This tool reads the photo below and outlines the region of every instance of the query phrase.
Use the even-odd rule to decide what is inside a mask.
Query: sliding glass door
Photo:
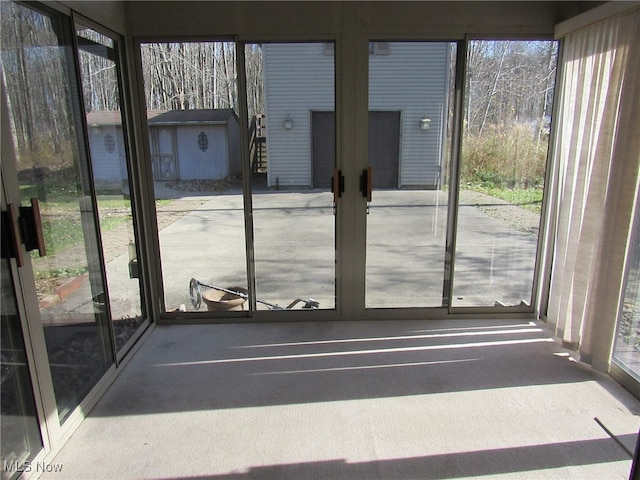
[[[227,292],[211,289],[211,285],[244,293],[248,290],[245,234],[243,174],[236,66],[236,44],[232,41],[212,41],[208,42],[181,42],[143,43],[140,48],[146,100],[150,158],[145,170],[152,171],[162,272],[165,312],[175,312],[220,310],[228,315],[230,310],[248,310],[246,301],[234,306],[218,302]]]
[[[233,41],[140,43],[140,57],[145,86],[150,163],[147,169],[153,176],[165,312],[173,317],[196,311],[209,316],[246,316],[257,310],[333,310],[336,306],[336,254],[334,200],[331,190],[336,157],[335,152],[335,75],[333,43],[255,43],[239,46]],[[241,108],[241,93],[247,110]]]
[[[370,41],[368,47],[367,165],[361,178],[344,178],[339,167],[336,113],[335,44],[331,42],[242,44],[243,59],[238,59],[235,42],[142,43],[141,51],[163,275],[166,312],[217,309],[215,305],[192,300],[217,287],[239,293],[253,291],[257,310],[286,306],[298,298],[315,300],[299,304],[312,309],[335,309],[339,249],[351,249],[362,232],[337,231],[334,203],[347,185],[359,185],[368,200],[366,215],[365,309],[406,308],[512,308],[530,311],[535,279],[538,238],[556,63],[556,43],[549,41],[468,41],[464,65],[457,65],[457,42],[400,42]],[[454,110],[455,80],[467,93]],[[238,62],[243,61],[244,88],[238,90]],[[239,96],[244,97],[247,112],[241,111]],[[453,144],[456,121],[461,128]]]
[[[130,340],[135,339],[146,317],[141,287],[141,271],[138,261],[138,247],[133,208],[134,197],[131,186],[125,125],[121,108],[122,96],[120,90],[117,39],[80,24],[76,24],[76,36],[86,123],[88,127],[89,150],[96,193],[98,218],[102,240],[102,254],[105,264],[108,299],[115,346],[119,354],[123,353]]]
[[[456,44],[447,42],[370,42],[369,49],[368,169],[365,175],[372,191],[367,214],[366,271],[366,308],[447,307],[448,296],[445,289],[449,269],[445,257],[449,211],[449,152],[452,112],[453,81],[455,73]]]
[[[557,55],[556,41],[475,40],[468,43],[468,50],[465,80],[467,90],[464,105],[464,127],[460,174],[452,307],[531,307],[535,280],[539,229],[545,177]]]
[[[334,203],[332,193],[332,179],[336,165],[335,94],[334,43],[268,43],[247,45],[245,49],[247,80],[247,99],[256,98],[261,89],[263,101],[253,107],[252,118],[262,118],[264,149],[262,158],[253,155],[251,178],[254,258],[257,308],[263,310],[273,308],[270,304],[283,307],[330,310],[336,309],[335,274],[336,251]],[[259,61],[264,72],[258,77],[254,70]],[[254,152],[259,146],[249,146]]]
[[[558,48],[553,41],[506,40],[440,41],[371,41],[367,44],[367,113],[356,126],[342,123],[336,88],[348,79],[337,77],[339,55],[334,42],[290,42],[238,43],[234,41],[140,43],[140,54],[145,86],[150,153],[148,170],[153,172],[165,311],[170,317],[197,310],[215,316],[251,316],[253,311],[284,308],[299,299],[297,309],[359,311],[365,317],[375,309],[428,309],[441,317],[457,309],[533,312],[532,296],[537,280],[538,233],[543,194]],[[214,302],[226,293],[241,298],[237,314]],[[341,159],[346,147],[355,147],[356,156]],[[346,136],[346,131],[363,133],[365,124],[367,135]],[[337,294],[340,284],[346,285],[342,298]],[[340,253],[353,252],[353,259]]]
[[[70,18],[46,7],[14,2],[0,2],[2,25],[2,165],[2,440],[3,479],[16,477],[33,459],[45,454],[60,441],[64,432],[82,413],[79,408],[87,404],[89,394],[102,382],[135,338],[145,316],[139,271],[133,261],[137,253],[128,171],[129,165],[120,104],[116,39],[78,24],[75,32]]]
[[[366,247],[366,309],[426,307],[481,310],[510,308],[514,311],[531,311],[536,272],[539,227],[546,168],[557,53],[555,41],[506,41],[474,40],[466,43],[466,57],[456,59],[457,43],[437,42],[369,42],[368,168],[363,174],[363,188],[368,188]]]
[[[35,292],[47,350],[60,423],[64,422],[114,361],[105,302],[106,293],[102,268],[96,211],[88,159],[84,147],[81,118],[75,102],[79,96],[73,64],[74,53],[68,27],[61,17],[14,3],[3,2],[3,41],[2,56],[7,102],[12,126],[17,178],[8,181],[17,181],[20,197],[16,200],[32,220],[33,228],[32,238],[22,238],[33,253],[31,263],[35,281]]]

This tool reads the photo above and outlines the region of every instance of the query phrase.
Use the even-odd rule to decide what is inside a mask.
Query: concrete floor
[[[430,321],[256,324],[157,326],[54,461],[63,471],[44,475],[44,479],[413,479],[445,478],[566,479],[627,479],[639,423],[640,403],[612,380],[576,362],[537,323],[518,321],[451,321]]]

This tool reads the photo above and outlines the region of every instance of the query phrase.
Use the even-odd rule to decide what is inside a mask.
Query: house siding
[[[448,94],[449,43],[390,43],[388,55],[370,55],[369,111],[401,111],[398,188],[435,188],[439,182],[442,162]],[[334,111],[334,56],[323,53],[324,43],[312,44],[268,44],[263,46],[268,160],[268,183],[271,186],[305,186],[312,185],[312,152],[311,111]],[[420,119],[424,116],[431,118],[431,128],[426,131],[420,130]],[[294,124],[292,130],[285,130],[283,122],[288,113]]]
[[[264,63],[263,72],[264,77],[267,150],[268,154],[268,186],[292,187],[312,186],[311,111],[335,111],[335,102],[334,55],[323,55],[323,43],[310,43],[308,44],[263,44]],[[293,128],[289,130],[285,129],[283,124],[287,114],[293,120]]]
[[[443,154],[443,144],[448,95],[449,43],[391,43],[389,55],[370,55],[369,60],[369,111],[401,111],[400,141],[399,188],[431,188],[436,187],[440,176]],[[431,120],[430,129],[424,131],[420,129],[420,120],[424,115]]]

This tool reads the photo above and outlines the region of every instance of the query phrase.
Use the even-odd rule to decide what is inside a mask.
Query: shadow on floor
[[[345,460],[338,460],[253,467],[246,472],[215,475],[183,477],[183,480],[235,480],[260,479],[299,480],[304,479],[325,480],[347,479],[392,478],[396,480],[423,479],[445,479],[462,478],[522,472],[533,472],[541,470],[629,460],[630,456],[611,439],[574,442],[448,454],[411,458],[375,461],[359,463],[349,463]],[[539,478],[545,478],[542,472]]]
[[[92,413],[96,416],[116,416],[326,402],[359,399],[370,399],[506,388],[521,386],[563,384],[598,381],[604,376],[573,361],[541,327],[532,322],[456,323],[411,322],[254,324],[159,326]]]

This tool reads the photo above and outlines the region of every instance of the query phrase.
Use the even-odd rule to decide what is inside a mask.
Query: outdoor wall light
[[[284,120],[283,124],[284,128],[288,130],[292,129],[293,125],[293,122],[289,114],[287,114]]]
[[[429,130],[431,122],[431,119],[430,119],[426,117],[422,117],[420,121],[420,129],[423,130]]]

